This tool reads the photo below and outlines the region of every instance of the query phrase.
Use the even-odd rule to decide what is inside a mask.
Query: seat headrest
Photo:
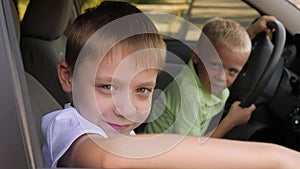
[[[21,36],[27,36],[39,38],[47,40],[52,40],[56,39],[61,36],[67,27],[70,16],[72,5],[73,0],[30,0],[26,11],[23,19],[21,23]]]

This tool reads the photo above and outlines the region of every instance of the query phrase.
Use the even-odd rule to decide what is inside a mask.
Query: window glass
[[[17,6],[19,14],[20,20],[21,21],[22,20],[28,5],[29,1],[30,0],[18,0]]]
[[[293,4],[299,9],[300,9],[300,0],[288,0],[289,2]]]
[[[235,20],[245,27],[248,27],[256,18],[260,16],[259,13],[240,0],[126,0],[133,3],[140,9],[144,12],[152,12],[147,14],[154,22],[157,27],[161,33],[170,35],[175,34],[182,38],[181,40],[193,41],[197,40],[200,34],[199,30],[195,30],[194,26],[188,26],[188,27],[179,20],[175,18],[171,19],[168,17],[162,15],[161,13],[165,13],[181,17],[190,22],[197,27],[201,29],[205,21],[213,17],[222,17]],[[86,0],[82,7],[82,12],[87,8],[100,4],[101,0]]]

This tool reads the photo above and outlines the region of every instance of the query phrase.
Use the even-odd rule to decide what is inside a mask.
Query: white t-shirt
[[[44,161],[46,167],[56,167],[58,161],[76,139],[86,133],[93,134],[98,134],[105,138],[109,138],[106,134],[102,129],[90,122],[80,115],[76,109],[68,104],[66,104],[64,109],[52,112],[42,117],[41,126],[45,142],[44,143],[42,149]],[[129,134],[134,135],[133,131]]]

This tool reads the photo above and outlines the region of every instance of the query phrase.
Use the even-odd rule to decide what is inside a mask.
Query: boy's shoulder
[[[77,111],[74,107],[70,106],[72,105],[68,103],[68,105],[67,103],[63,109],[55,110],[46,114],[42,117],[43,118],[41,119],[54,117],[60,115],[64,112],[69,113],[76,113]]]
[[[60,129],[62,128],[69,129],[68,131],[74,130],[75,132],[90,133],[95,133],[100,135],[106,138],[108,137],[102,129],[86,119],[80,114],[78,110],[69,104],[65,106],[65,108],[60,110],[54,111],[42,117],[41,126],[42,126],[42,130],[45,134],[46,133],[50,130],[55,131],[52,129]]]
[[[69,104],[66,104],[64,109],[62,109],[56,110],[45,115],[41,118],[41,120],[42,124],[47,125],[48,125],[54,121],[64,119],[72,119],[72,117],[76,116],[77,112],[78,113],[76,109]]]

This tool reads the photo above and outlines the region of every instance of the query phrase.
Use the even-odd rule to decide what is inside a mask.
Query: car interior
[[[13,12],[12,18],[16,29],[15,32],[11,32],[11,34],[16,33],[17,41],[16,43],[20,45],[19,58],[14,59],[19,60],[19,64],[23,64],[25,72],[18,72],[24,76],[26,84],[23,85],[29,89],[25,91],[25,96],[29,97],[27,104],[24,105],[31,113],[26,113],[25,117],[23,117],[24,123],[28,124],[27,128],[29,133],[27,137],[28,141],[26,146],[27,148],[24,153],[29,152],[31,160],[31,163],[27,164],[30,168],[43,167],[43,162],[41,154],[41,148],[43,140],[42,134],[40,132],[40,120],[42,116],[49,112],[56,110],[61,109],[65,103],[71,102],[71,95],[63,91],[60,86],[57,77],[56,64],[64,58],[64,52],[66,41],[66,36],[64,31],[67,29],[67,23],[72,21],[76,15],[73,11],[73,17],[65,14],[68,10],[71,16],[71,10],[75,8],[73,5],[72,0],[60,1],[62,0],[46,0],[42,1],[38,0],[31,0],[28,6],[22,22],[20,23],[19,18],[15,4],[12,0],[10,0],[9,6]],[[188,61],[188,54],[191,50],[187,47],[183,48],[185,50],[178,50],[178,48],[174,47],[175,51],[174,52],[175,54],[184,56],[183,60],[169,59],[169,66],[174,74],[179,72],[183,64]],[[162,82],[156,88],[162,90],[172,80],[172,76],[169,75],[170,72],[166,73],[162,72],[159,78],[162,78]],[[170,41],[168,48],[174,44]],[[140,127],[136,132],[142,132]],[[49,23],[50,20],[54,23]],[[43,15],[40,15],[42,11]]]
[[[23,19],[20,23],[17,7],[17,0],[2,0],[1,6],[8,23],[13,23],[14,27],[7,24],[7,37],[2,33],[0,39],[8,38],[11,44],[0,50],[5,52],[11,61],[12,65],[1,65],[1,77],[12,76],[8,86],[0,91],[7,96],[7,101],[0,104],[11,104],[11,109],[3,110],[9,112],[16,112],[1,118],[5,127],[13,128],[17,134],[13,136],[7,136],[7,145],[2,145],[3,150],[12,156],[2,158],[18,158],[18,164],[6,164],[15,168],[27,166],[31,168],[43,168],[43,163],[41,149],[43,139],[40,132],[40,118],[47,113],[62,108],[65,103],[72,102],[71,93],[66,93],[62,90],[58,81],[56,66],[64,57],[66,41],[66,35],[69,25],[80,12],[79,4],[74,3],[73,0],[30,0]],[[294,122],[300,119],[300,86],[299,77],[300,73],[299,62],[300,35],[292,36],[284,31],[279,34],[274,34],[275,38],[270,39],[265,35],[258,36],[255,42],[257,46],[255,55],[261,51],[267,49],[269,57],[263,58],[264,61],[250,60],[243,70],[249,74],[248,79],[239,78],[231,89],[234,94],[230,98],[227,105],[238,98],[247,96],[255,88],[261,91],[254,91],[256,97],[249,100],[246,104],[254,102],[258,105],[268,103],[268,106],[259,106],[254,118],[268,121],[268,123],[257,121],[248,125],[240,127],[228,134],[225,138],[234,139],[260,141],[272,142],[284,145],[300,151],[300,145],[294,145],[300,139],[300,126]],[[191,47],[196,45],[191,42],[184,42],[173,39],[166,39],[168,54],[165,69],[159,76],[156,88],[158,93],[154,93],[154,99],[172,81],[172,77],[179,72],[190,57]],[[258,83],[262,81],[259,77],[268,74],[267,80],[264,80],[262,86],[268,86],[268,91],[261,87],[255,87],[245,85],[255,78]],[[267,69],[258,70],[265,66],[254,65],[258,62],[265,65],[272,65],[270,74]],[[15,150],[21,153],[10,152],[9,146],[16,145]],[[135,132],[143,132],[143,124]],[[280,104],[283,99],[288,100],[284,105]],[[277,59],[270,59],[276,53]],[[269,119],[270,115],[279,118]],[[280,45],[273,41],[282,41]],[[276,114],[263,113],[271,111]],[[280,47],[277,53],[273,51]],[[16,142],[10,142],[11,138]],[[179,57],[172,57],[174,54]],[[274,64],[268,61],[273,60]]]
[[[25,137],[27,150],[24,151],[29,154],[29,158],[30,163],[26,164],[32,168],[43,167],[43,163],[41,149],[43,138],[40,129],[40,118],[48,112],[49,112],[63,108],[59,103],[63,101],[65,102],[70,99],[70,95],[62,91],[62,90],[57,79],[56,64],[63,59],[63,54],[65,46],[66,40],[64,32],[66,25],[66,20],[71,18],[67,15],[66,17],[63,13],[64,10],[70,10],[72,5],[71,1],[33,1],[28,5],[28,11],[22,23],[20,23],[17,12],[16,7],[12,1],[8,1],[6,9],[11,8],[13,14],[11,19],[14,22],[15,28],[11,29],[10,35],[15,33],[17,39],[16,44],[19,44],[21,52],[18,56],[22,53],[22,57],[14,57],[15,60],[19,61],[19,64],[24,65],[24,70],[19,71],[20,82],[26,82],[24,91],[22,89],[25,98],[23,100],[28,102],[23,105],[27,110],[25,111],[30,113],[26,113],[21,119],[25,129]],[[35,18],[40,15],[33,14],[38,10],[52,10],[51,5],[57,9],[61,10],[61,12],[45,12],[49,14],[50,20],[56,22],[50,25],[55,25],[57,31],[53,33],[53,28],[49,27],[48,22],[43,21],[45,17]],[[38,19],[45,24],[30,24],[30,22],[36,22]],[[57,23],[59,19],[63,20],[59,25],[63,28],[56,27]],[[40,8],[41,4],[46,5],[42,9]],[[57,8],[57,5],[61,5],[61,8]],[[20,166],[27,166],[21,163]],[[38,26],[33,28],[32,25]],[[16,28],[15,32],[11,31]],[[19,49],[15,49],[20,53]],[[25,90],[27,86],[29,90]],[[50,30],[46,31],[48,27]],[[10,11],[6,13],[9,14]]]
[[[64,59],[65,48],[66,44],[66,37],[64,32],[66,29],[71,18],[70,16],[73,3],[73,0],[66,0],[46,1],[32,0],[28,5],[22,21],[20,25],[21,35],[20,47],[22,54],[24,67],[27,72],[37,79],[38,79],[41,84],[46,87],[53,97],[61,104],[68,102],[70,102],[71,96],[64,92],[61,88],[58,79],[56,68],[58,63]]]
[[[47,110],[43,106],[39,108],[40,104],[34,104],[30,99],[27,88],[31,82],[32,90],[38,94],[42,94],[42,91],[47,91],[44,89],[39,93],[39,88],[35,88],[33,84],[39,84],[28,76],[28,85],[26,81],[21,55],[19,48],[20,36],[18,16],[15,7],[11,1],[2,1],[1,4],[1,16],[1,37],[1,51],[5,54],[1,58],[1,78],[6,79],[10,79],[9,81],[1,86],[1,93],[6,99],[2,101],[1,106],[5,113],[1,113],[2,133],[6,133],[6,135],[1,143],[1,151],[6,152],[5,154],[1,153],[1,156],[3,167],[8,168],[23,168],[27,166],[29,168],[37,168],[37,166],[42,167],[43,165],[41,153],[38,127],[39,125],[34,116],[34,113],[27,113],[35,109],[37,114],[43,111],[54,110],[51,108]],[[48,102],[47,98],[52,98],[48,94],[47,97],[43,97],[44,103]],[[16,162],[12,163],[13,158]],[[31,110],[31,102],[33,105]],[[7,131],[9,128],[9,134]]]

